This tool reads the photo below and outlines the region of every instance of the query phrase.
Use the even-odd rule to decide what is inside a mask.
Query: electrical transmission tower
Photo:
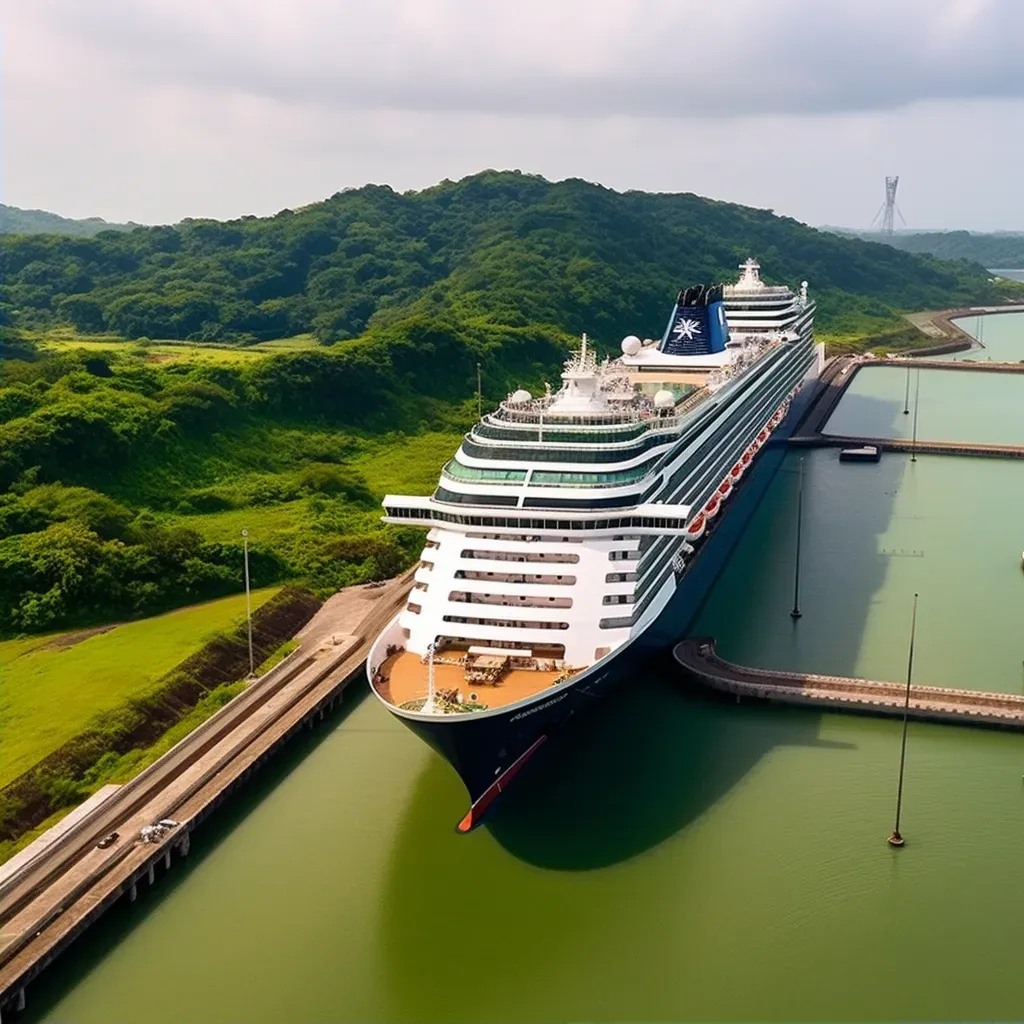
[[[906,225],[905,219],[896,204],[896,195],[899,180],[899,176],[885,176],[885,200],[871,223],[871,227],[879,220],[882,234],[893,235],[895,227],[895,218],[897,214],[905,227]]]

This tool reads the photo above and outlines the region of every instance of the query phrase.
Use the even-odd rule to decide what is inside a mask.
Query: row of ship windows
[[[546,563],[577,564],[580,560],[579,555],[572,553],[551,552],[547,553],[531,552],[524,553],[473,549],[463,549],[460,556],[464,559],[479,559],[523,563]],[[639,557],[639,551],[635,549],[615,550],[608,552],[608,560],[613,561],[634,560]]]
[[[466,438],[462,443],[462,450],[465,454],[476,458],[507,461],[597,463],[604,462],[623,462],[639,456],[654,447],[661,447],[673,443],[681,428],[681,424],[672,429],[652,431],[646,436],[636,441],[631,437],[594,436],[584,439],[576,439],[576,443],[584,442],[603,447],[573,448],[554,448],[549,445],[555,443],[573,442],[574,438],[564,438],[560,436],[547,436],[543,439],[522,437],[513,439],[524,443],[531,441],[539,447],[486,445]],[[615,447],[604,447],[618,443]]]
[[[541,597],[518,595],[497,594],[451,591],[448,596],[449,601],[457,603],[471,603],[497,605],[509,607],[537,607],[571,608],[573,604],[573,598],[549,597]]]
[[[431,508],[385,507],[386,514],[389,518],[453,524],[458,525],[526,530],[533,529],[572,531],[583,531],[615,529],[665,529],[676,525],[677,520],[651,516],[632,516],[598,521],[592,520],[559,520],[535,518],[470,516],[459,513],[450,513]],[[514,539],[524,539],[520,534]]]
[[[457,570],[453,576],[457,579],[481,580],[506,583],[536,585],[573,585],[577,582],[575,575],[544,575],[517,573],[485,572],[468,570]]]
[[[519,573],[484,572],[468,570],[457,570],[454,574],[455,579],[531,585],[554,585],[571,586],[576,584],[578,578],[573,575],[543,575]],[[605,583],[614,583],[635,582],[638,578],[637,572],[612,572],[605,575]],[[415,582],[413,589],[426,592],[430,589],[426,582]],[[431,569],[434,563],[428,563]]]
[[[453,623],[527,629],[564,630],[569,629],[569,624],[565,622],[519,621],[448,615],[444,615],[443,621]]]
[[[542,431],[532,425],[519,428],[505,427],[496,427],[491,424],[480,422],[473,428],[473,432],[482,437],[503,440],[531,442],[539,442],[543,440],[556,443],[615,443],[633,439],[642,436],[649,428],[649,423],[633,424],[621,430],[613,431],[598,429],[587,431],[568,430],[545,426]]]
[[[641,465],[624,470],[605,472],[589,472],[533,470],[530,479],[530,486],[574,486],[579,487],[620,486],[640,480],[650,472],[656,458]],[[458,481],[475,482],[486,482],[498,484],[518,484],[526,482],[527,470],[494,469],[466,466],[453,459],[442,470],[443,475]],[[562,459],[557,452],[545,461],[577,461],[592,462],[592,459]],[[513,453],[504,457],[511,459],[518,457]]]
[[[443,622],[451,623],[525,629],[564,630],[569,629],[569,624],[564,622],[552,622],[492,619],[462,616],[444,615]],[[599,619],[599,627],[605,629],[630,627],[633,623],[633,615],[610,618]],[[418,613],[419,609],[417,605],[415,609]],[[414,610],[411,604],[409,610]]]
[[[498,605],[508,607],[532,607],[539,608],[550,607],[567,609],[573,607],[573,599],[569,597],[548,597],[468,592],[452,590],[447,597],[450,602]],[[625,605],[634,603],[634,596],[630,594],[612,594],[603,596],[602,605]]]

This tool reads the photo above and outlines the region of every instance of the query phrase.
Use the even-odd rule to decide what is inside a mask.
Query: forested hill
[[[126,337],[248,341],[312,332],[323,342],[336,342],[416,313],[513,326],[548,324],[613,344],[626,333],[656,334],[680,285],[734,278],[737,264],[751,254],[760,259],[766,279],[796,284],[807,278],[820,305],[819,322],[826,330],[856,330],[868,316],[891,323],[892,310],[942,306],[999,298],[982,267],[941,262],[881,245],[818,231],[773,213],[684,194],[619,193],[575,179],[556,183],[516,172],[488,172],[403,195],[381,185],[349,190],[299,210],[226,222],[192,219],[172,227],[150,227],[86,238],[41,235],[0,237],[0,312],[9,323],[36,329],[69,322],[83,332],[110,331]]]
[[[1024,268],[1024,233],[976,233],[964,231],[937,232],[906,233],[902,232],[889,236],[865,234],[861,237],[885,242],[898,249],[912,253],[927,254],[946,260],[968,260],[986,267],[1003,269]]]
[[[113,230],[129,230],[137,225],[112,223],[98,217],[79,219],[66,218],[53,213],[41,210],[26,210],[0,203],[0,234],[33,233],[53,233],[74,236],[92,236],[102,231]]]

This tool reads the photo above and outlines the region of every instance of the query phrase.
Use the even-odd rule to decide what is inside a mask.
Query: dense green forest
[[[620,194],[578,180],[556,183],[517,173],[487,173],[404,196],[379,185],[348,191],[301,210],[223,223],[204,220],[79,238],[47,234],[0,236],[0,635],[127,618],[238,590],[242,576],[240,527],[249,529],[257,585],[301,578],[323,594],[352,582],[389,576],[414,558],[422,537],[379,524],[379,501],[387,489],[428,492],[473,414],[477,364],[488,404],[515,388],[553,378],[573,335],[585,330],[609,348],[628,332],[658,334],[680,284],[732,278],[741,259],[756,254],[769,281],[810,280],[823,326],[861,346],[914,333],[894,311],[999,299],[1006,290],[977,265],[945,262],[819,231],[771,213],[685,195]],[[199,340],[235,346],[311,332],[321,345],[217,362],[175,362],[147,342],[151,339]],[[37,340],[68,329],[116,336],[105,348],[51,349]]]
[[[422,540],[417,533],[381,527],[379,503],[386,487],[417,486],[429,493],[441,462],[452,452],[476,405],[471,398],[479,363],[489,402],[523,381],[534,385],[563,358],[569,338],[535,328],[480,329],[469,334],[456,325],[420,316],[374,330],[348,345],[221,365],[178,363],[154,366],[140,346],[125,345],[114,351],[37,352],[31,343],[9,338],[0,358],[0,636],[131,617],[236,591],[242,586],[241,526],[250,527],[253,579],[260,585],[300,578],[324,594],[351,583],[391,576],[413,559]],[[423,429],[445,432],[424,461],[411,446]]]
[[[897,232],[890,236],[885,236],[879,233],[861,233],[859,237],[888,244],[900,250],[917,254],[925,254],[949,261],[964,260],[990,268],[1009,269],[1024,268],[1024,233],[978,233],[963,231],[937,232]]]
[[[133,224],[120,224],[108,222],[98,217],[79,219],[66,218],[43,210],[26,210],[0,203],[0,234],[35,233],[51,233],[75,236],[93,236],[102,231],[115,230],[123,231],[138,226]]]
[[[417,312],[515,326],[548,324],[613,345],[626,333],[659,333],[675,292],[682,284],[729,279],[742,258],[756,254],[768,280],[797,284],[807,278],[819,303],[819,326],[833,333],[894,326],[893,311],[999,298],[981,266],[947,263],[820,231],[772,213],[685,194],[618,193],[577,179],[554,183],[517,172],[487,172],[404,195],[380,185],[347,190],[303,209],[227,222],[188,220],[172,227],[150,227],[83,238],[43,235],[0,237],[0,316],[28,329],[71,323],[81,332],[113,332],[126,338],[225,340],[242,343],[312,332],[324,343],[340,342]]]

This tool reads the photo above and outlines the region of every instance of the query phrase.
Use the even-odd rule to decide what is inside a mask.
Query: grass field
[[[305,544],[310,533],[361,533],[375,530],[380,524],[382,508],[335,507],[325,511],[325,503],[314,497],[207,513],[162,515],[162,521],[196,530],[210,543],[238,542],[242,529],[248,529],[250,541],[283,552],[294,552],[295,546]],[[431,494],[436,487],[441,467],[451,457],[461,441],[461,435],[453,432],[379,438],[361,438],[354,442],[355,452],[342,463],[361,475],[373,493],[381,498],[388,493]]]
[[[144,345],[113,335],[82,335],[69,328],[59,328],[46,332],[29,332],[29,336],[44,348],[54,351],[84,349],[93,351],[110,350],[130,351],[155,363],[190,361],[221,365],[255,360],[269,355],[318,348],[319,344],[313,335],[305,334],[263,342],[249,346],[234,346],[218,343],[205,344],[154,339]]]
[[[361,473],[372,491],[381,496],[388,493],[431,494],[436,487],[441,468],[454,454],[462,439],[461,432],[422,433],[411,436],[389,436],[365,442],[363,450],[350,461],[349,465]]]
[[[69,646],[57,647],[58,636],[49,636],[0,642],[0,787],[6,784],[81,731],[99,713],[116,707],[128,699],[146,693],[159,678],[194,652],[212,635],[231,628],[245,619],[245,595],[238,595],[120,626]],[[254,609],[271,597],[280,588],[272,587],[253,591]]]

